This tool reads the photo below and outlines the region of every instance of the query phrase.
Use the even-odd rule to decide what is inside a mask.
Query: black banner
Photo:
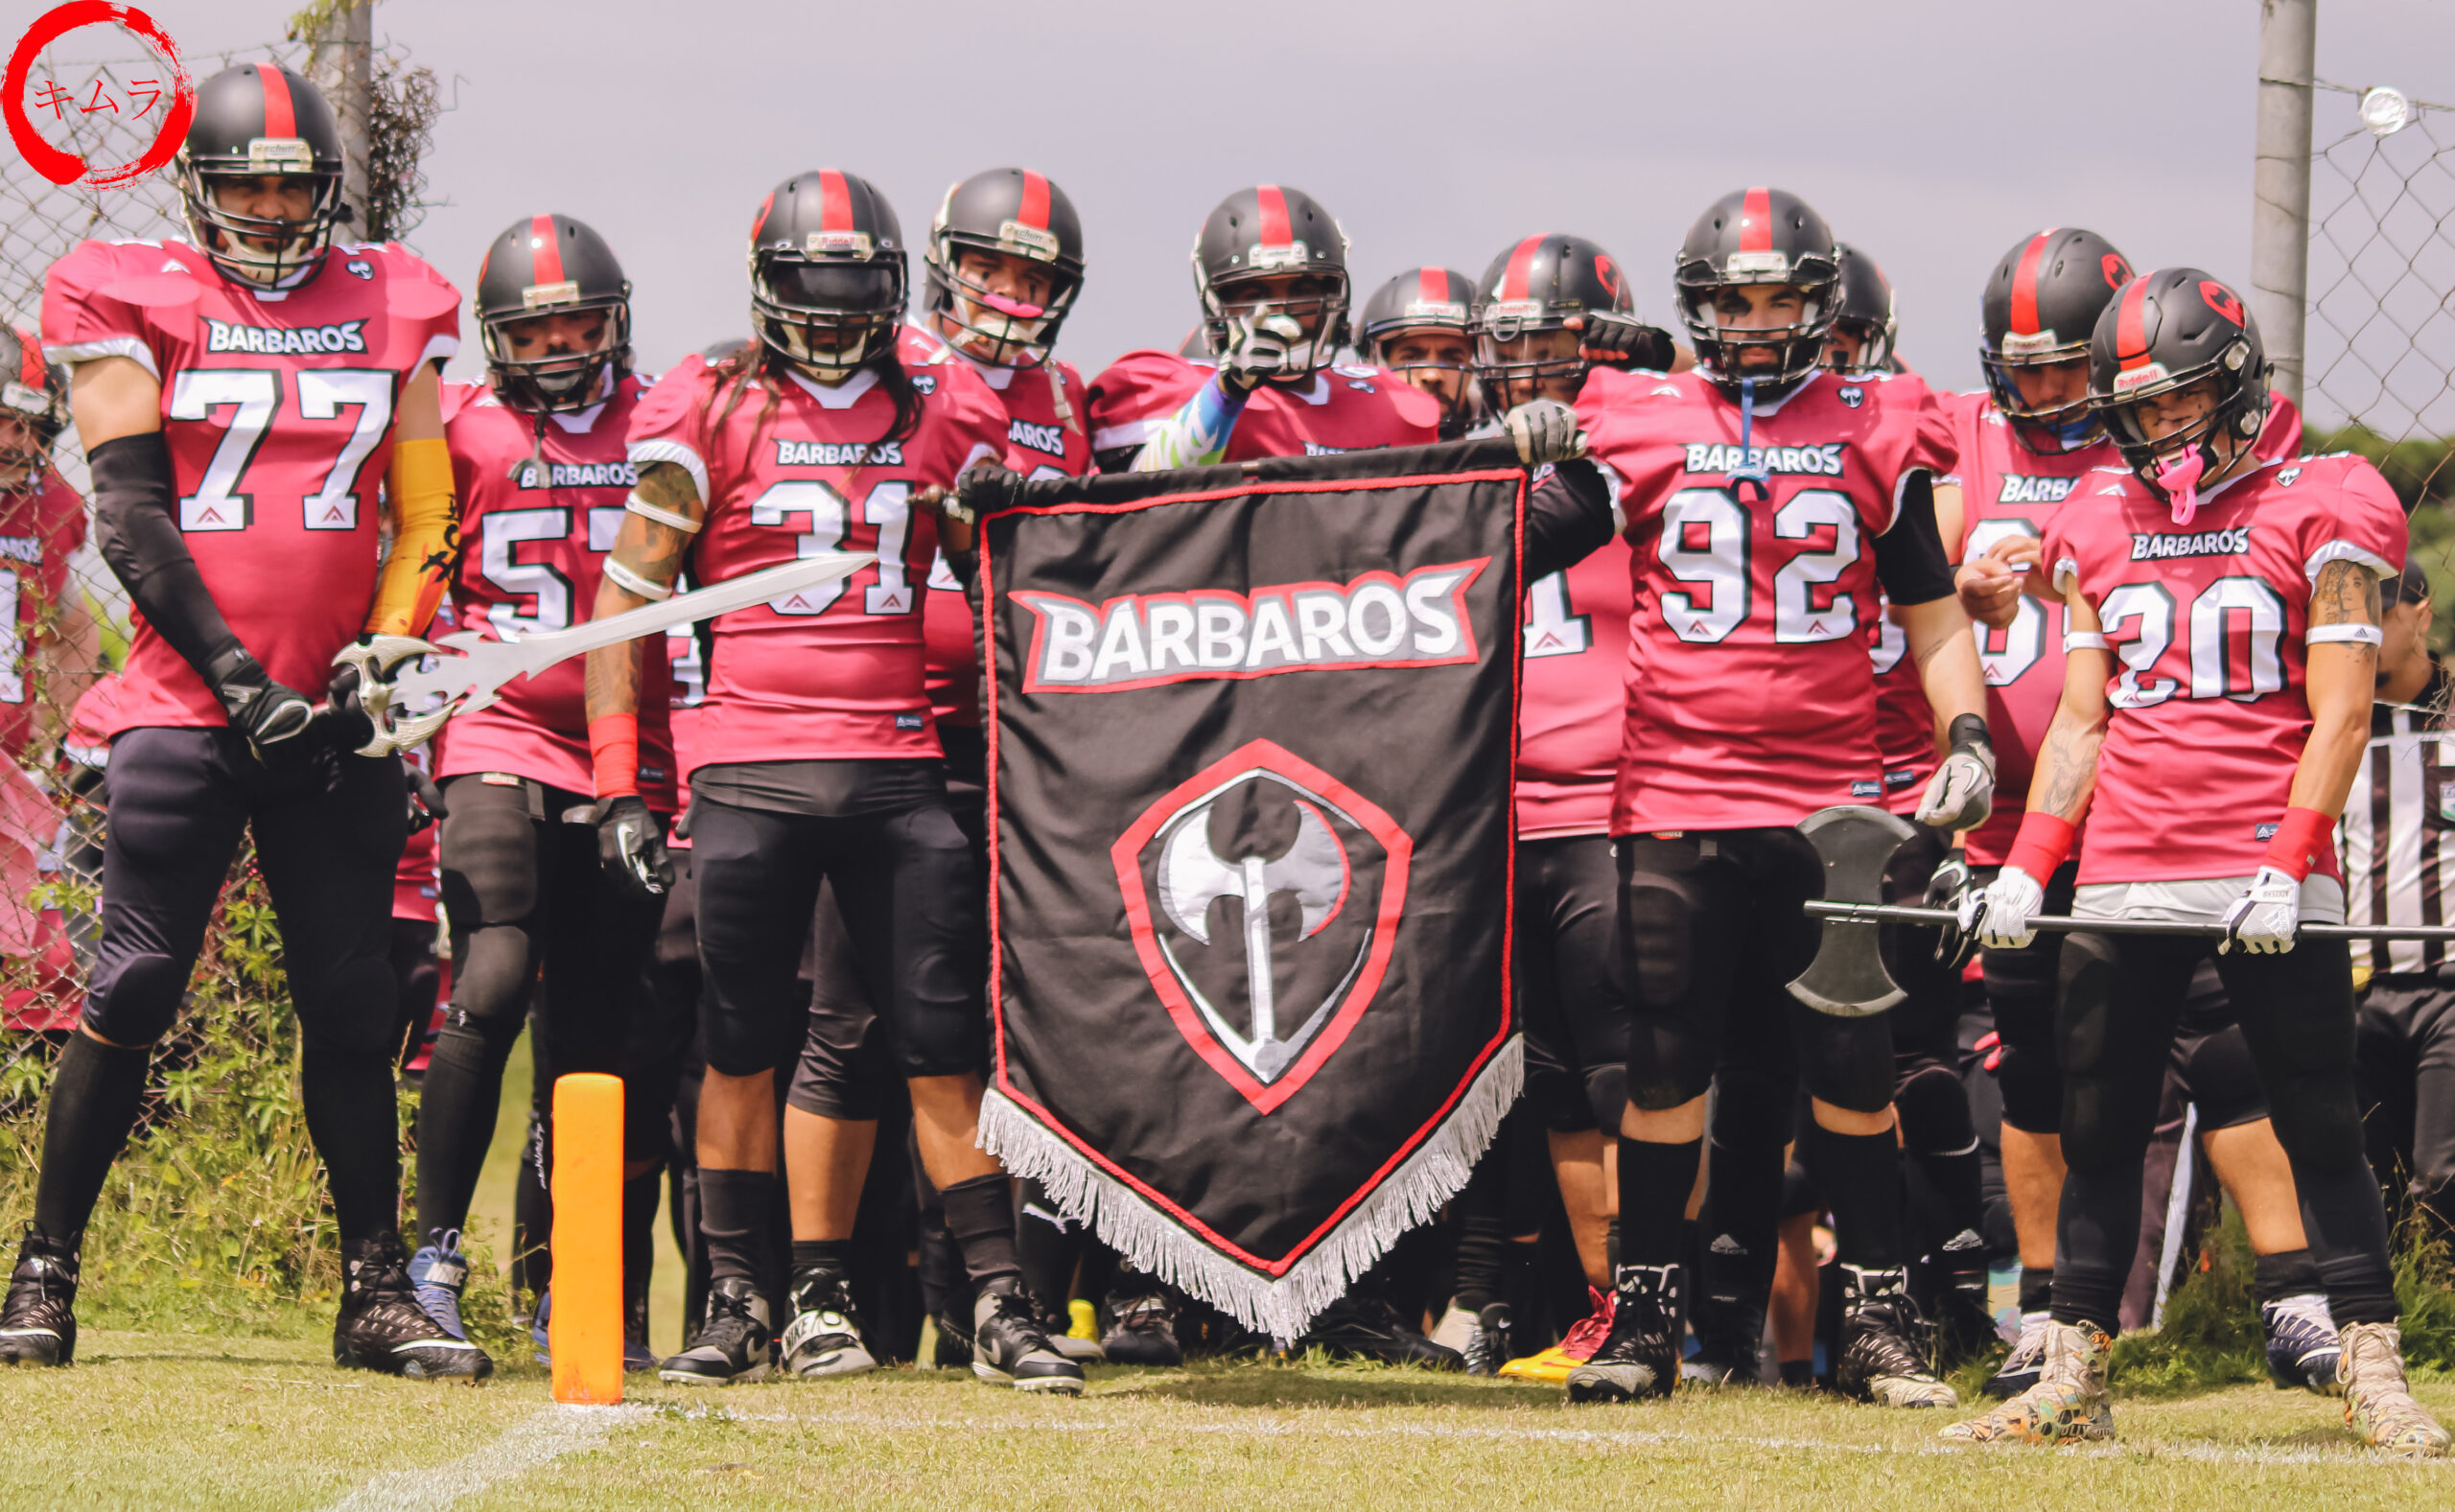
[[[1509,998],[1511,735],[1516,694],[1524,477],[1507,444],[1476,443],[1023,485],[1017,506],[982,523],[981,574],[994,674],[990,688],[994,1055],[983,1142],[1138,1266],[1285,1340],[1460,1187],[1517,1093],[1521,1068]]]

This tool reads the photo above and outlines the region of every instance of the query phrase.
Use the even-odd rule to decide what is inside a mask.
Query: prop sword
[[[378,636],[363,643],[345,646],[334,663],[359,669],[362,705],[374,726],[374,736],[358,754],[381,756],[428,741],[453,716],[490,707],[512,678],[532,676],[575,656],[765,602],[772,603],[852,574],[877,559],[871,552],[821,552],[569,628],[499,640],[472,631],[459,631],[434,641],[405,636]]]

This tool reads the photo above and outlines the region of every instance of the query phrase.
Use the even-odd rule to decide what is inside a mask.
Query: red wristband
[[[2315,809],[2288,806],[2271,838],[2264,864],[2289,873],[2297,882],[2305,879],[2332,847],[2336,821]]]
[[[605,714],[588,721],[595,792],[599,799],[638,795],[639,730],[636,714]]]
[[[2006,865],[2019,868],[2042,884],[2068,859],[2078,826],[2041,810],[2026,811],[2006,858]]]

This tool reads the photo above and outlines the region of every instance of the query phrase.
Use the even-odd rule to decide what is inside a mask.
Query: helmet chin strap
[[[1758,380],[1743,377],[1740,380],[1742,434],[1739,447],[1742,464],[1728,475],[1734,493],[1752,488],[1756,503],[1770,501],[1769,469],[1760,462],[1750,463],[1748,459],[1752,453],[1752,427]]]

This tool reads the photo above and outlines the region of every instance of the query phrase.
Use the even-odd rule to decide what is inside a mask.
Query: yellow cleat
[[[2038,1383],[1984,1415],[1951,1425],[1939,1434],[1946,1441],[1963,1443],[2011,1443],[2062,1446],[2116,1436],[2106,1390],[2106,1366],[2112,1340],[2106,1333],[2092,1324],[2046,1324],[2044,1367]]]
[[[2337,1378],[2344,1391],[2346,1423],[2368,1446],[2412,1457],[2442,1457],[2449,1452],[2449,1433],[2409,1394],[2400,1354],[2400,1333],[2396,1324],[2361,1323],[2344,1327]]]
[[[1536,1382],[1555,1385],[1564,1384],[1572,1372],[1588,1361],[1610,1333],[1614,1312],[1614,1294],[1588,1286],[1592,1310],[1589,1315],[1571,1327],[1561,1342],[1535,1355],[1507,1361],[1496,1373],[1501,1378]]]

